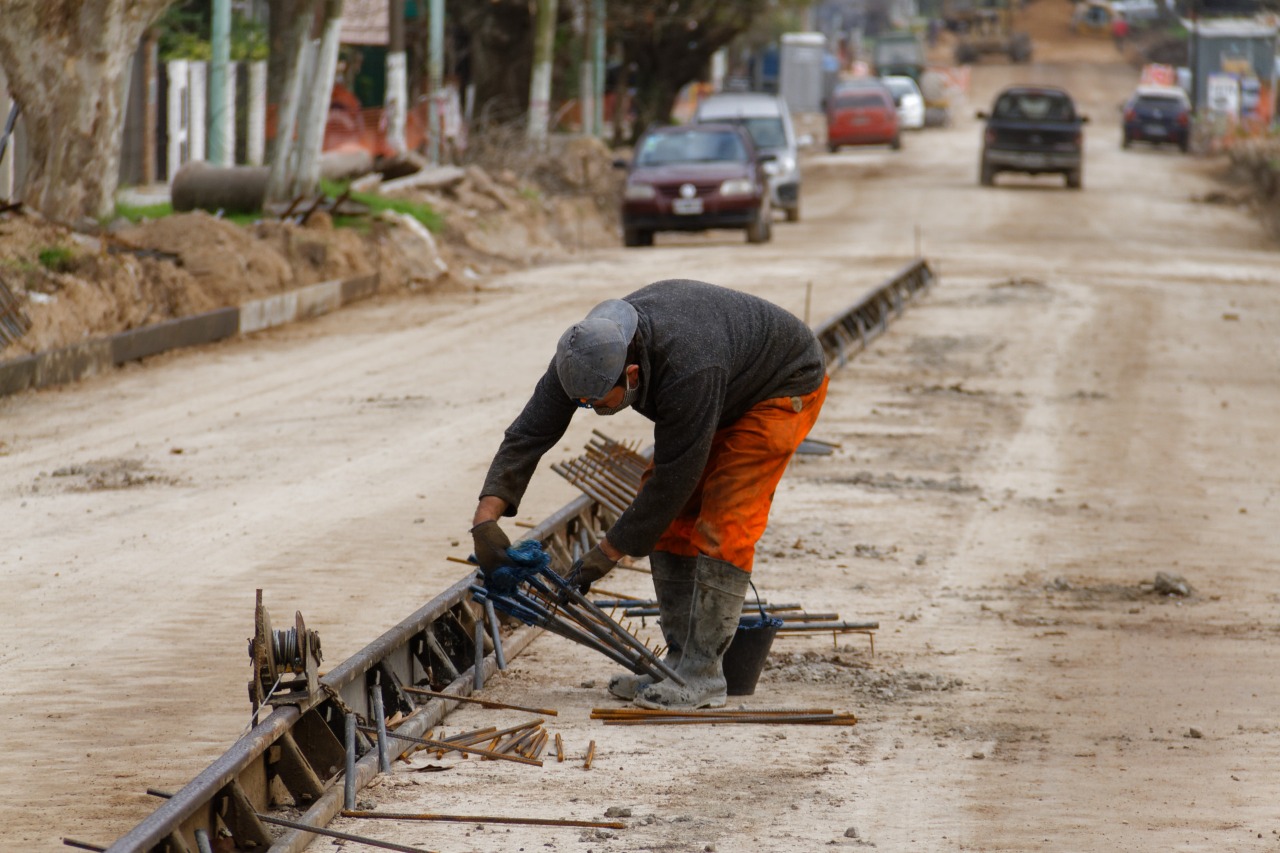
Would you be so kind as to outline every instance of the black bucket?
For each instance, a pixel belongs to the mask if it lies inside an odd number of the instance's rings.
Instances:
[[[775,636],[783,624],[783,620],[772,618],[742,617],[732,641],[723,658],[723,669],[727,684],[727,694],[733,696],[753,696],[759,676],[762,672]]]

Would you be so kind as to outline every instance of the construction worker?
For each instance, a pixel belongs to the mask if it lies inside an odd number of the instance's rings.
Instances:
[[[727,697],[721,660],[737,629],[753,565],[755,545],[765,529],[775,489],[793,453],[815,422],[828,390],[823,350],[812,332],[794,315],[763,299],[734,290],[692,280],[665,280],[600,304],[562,334],[554,356],[521,413],[508,429],[486,477],[471,528],[478,565],[486,576],[506,563],[509,540],[497,520],[515,513],[540,458],[559,441],[579,408],[610,416],[629,407],[654,422],[654,453],[636,498],[592,549],[574,563],[568,575],[584,592],[626,555],[649,558],[669,664],[687,684],[626,673],[612,678],[610,692],[645,708],[723,707]]]

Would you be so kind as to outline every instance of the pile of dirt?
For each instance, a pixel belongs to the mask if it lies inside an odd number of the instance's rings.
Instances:
[[[400,196],[429,204],[443,216],[444,227],[435,234],[407,214],[385,212],[351,227],[336,228],[328,215],[320,211],[299,222],[265,218],[245,227],[204,212],[182,213],[136,224],[121,223],[93,234],[79,233],[46,220],[29,210],[0,213],[0,282],[12,292],[31,329],[0,352],[0,359],[14,358],[281,293],[318,282],[378,274],[380,294],[477,289],[488,277],[530,265],[562,260],[576,252],[615,244],[621,174],[611,168],[612,153],[595,139],[553,140],[542,153],[522,157],[523,174],[510,167],[494,171],[472,164],[447,189],[404,191]]]

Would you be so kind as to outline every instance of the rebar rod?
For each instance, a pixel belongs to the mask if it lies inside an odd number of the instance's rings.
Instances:
[[[357,721],[354,713],[348,712],[345,717],[345,762],[344,785],[344,802],[348,808],[354,808],[356,804],[356,776],[355,772],[356,758],[356,741]]]
[[[511,756],[469,746],[463,746],[440,741],[414,737],[389,731],[388,736],[393,738],[434,748],[477,754],[486,757],[515,761],[519,763],[530,764],[537,766],[542,766],[542,762],[528,759],[518,756]],[[370,731],[371,727],[358,727],[363,731]]]
[[[464,815],[396,813],[385,812],[344,810],[343,817],[415,821],[461,822],[466,823],[577,827],[616,829],[625,829],[627,824],[617,821],[597,821],[566,819],[503,817],[495,816],[472,816]]]
[[[785,625],[779,631],[800,632],[854,631],[878,630],[879,622],[824,622],[822,623],[809,623]]]
[[[410,693],[448,700],[476,704],[493,709],[501,709],[516,710],[551,716],[558,716],[558,711],[550,709],[537,709],[524,706],[477,698],[460,696],[452,694],[433,691],[419,687],[407,686],[403,690]]]
[[[260,814],[256,816],[264,822],[315,834],[405,853],[434,853],[426,849],[389,842],[292,821]]]
[[[485,615],[488,621],[494,647],[495,661],[500,671],[506,671],[506,661],[498,619],[496,612],[491,601],[485,600],[484,605]]]
[[[376,733],[380,772],[388,774],[391,772],[391,763],[387,740],[387,732],[382,693],[380,687],[376,686],[371,690]]]

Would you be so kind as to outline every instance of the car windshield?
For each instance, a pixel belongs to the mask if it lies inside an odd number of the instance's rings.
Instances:
[[[890,80],[885,80],[885,84],[893,94],[896,100],[905,95],[912,94],[914,89],[911,83],[905,80]]]
[[[1150,95],[1145,95],[1138,98],[1138,105],[1145,108],[1149,108],[1178,111],[1184,108],[1185,102],[1180,98],[1176,96]]]
[[[993,116],[998,119],[1017,119],[1037,121],[1070,121],[1074,119],[1074,111],[1071,101],[1062,95],[1054,93],[1036,92],[1015,92],[1002,94],[998,99],[993,110]]]
[[[837,97],[835,101],[835,107],[843,109],[852,109],[859,108],[880,107],[884,107],[884,101],[879,94],[871,93],[864,93],[862,94],[850,94]]]
[[[673,163],[731,161],[743,162],[748,159],[746,147],[737,133],[720,131],[689,131],[677,133],[660,133],[649,136],[642,143],[637,158],[637,163],[642,166],[659,166]]]
[[[784,127],[781,119],[777,117],[736,117],[734,118],[714,118],[715,123],[733,124],[743,127],[748,133],[757,147],[766,149],[785,148],[787,144]]]

